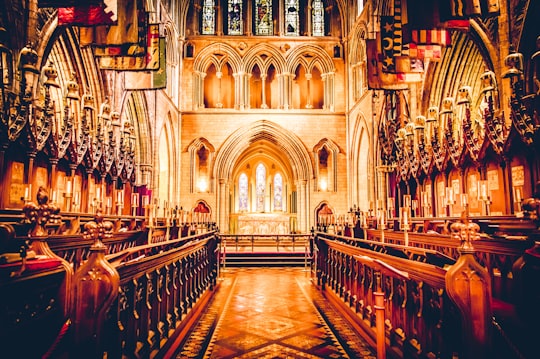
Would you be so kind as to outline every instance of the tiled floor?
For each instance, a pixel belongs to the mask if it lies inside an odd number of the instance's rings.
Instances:
[[[201,320],[178,352],[177,358],[353,358],[374,359],[376,355],[327,302],[311,283],[307,272],[300,268],[262,268],[231,268],[222,274],[220,289]]]

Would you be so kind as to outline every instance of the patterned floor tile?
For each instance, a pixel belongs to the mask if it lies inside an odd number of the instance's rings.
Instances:
[[[223,274],[219,291],[209,304],[203,316],[188,339],[178,351],[177,358],[198,358],[202,359],[219,358],[350,358],[375,359],[375,354],[339,314],[327,302],[311,283],[306,273],[299,268],[235,268]]]

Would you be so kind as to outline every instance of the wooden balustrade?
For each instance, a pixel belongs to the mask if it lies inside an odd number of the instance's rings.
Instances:
[[[537,291],[527,289],[537,287],[530,273],[538,273],[536,256],[529,255],[531,264],[524,266],[528,253],[540,253],[537,249],[538,230],[530,220],[518,219],[498,219],[488,226],[483,220],[481,224],[468,222],[466,218],[446,226],[450,234],[408,232],[408,245],[405,245],[405,232],[385,229],[383,244],[380,229],[366,229],[367,240],[316,232],[317,282],[329,291],[329,296],[336,304],[346,308],[352,321],[373,338],[374,304],[373,284],[377,277],[377,270],[357,260],[359,254],[383,261],[393,267],[408,272],[410,280],[395,278],[388,274],[382,275],[383,287],[388,299],[386,307],[386,336],[391,349],[397,349],[398,357],[454,357],[465,358],[488,357],[499,358],[524,357],[523,353],[529,354],[535,351],[530,339],[537,325],[537,311],[531,301],[522,301],[528,296],[538,298]],[[474,250],[466,246],[465,236],[474,237]],[[468,333],[463,336],[456,336],[453,330]],[[491,234],[480,232],[480,228],[489,228]],[[481,327],[472,329],[471,324]],[[526,277],[530,283],[523,283]]]
[[[433,264],[417,262],[364,248],[357,247],[317,234],[316,242],[317,282],[322,286],[329,297],[357,327],[362,332],[371,340],[371,345],[375,346],[376,306],[374,295],[377,289],[376,281],[380,280],[387,299],[385,309],[385,326],[389,352],[399,357],[421,358],[430,357],[451,357],[454,351],[459,352],[462,341],[460,333],[461,324],[457,309],[445,292],[445,280],[446,270]],[[368,257],[387,264],[401,271],[408,273],[409,279],[387,273],[383,275],[365,261],[361,261],[359,257]],[[346,303],[345,307],[339,303]]]
[[[180,337],[194,315],[194,307],[198,308],[208,300],[208,290],[216,286],[217,268],[217,238],[213,232],[186,239],[128,249],[128,254],[116,268],[120,276],[120,286],[118,298],[111,307],[106,324],[104,351],[110,358],[125,357],[152,357],[159,353],[162,355],[171,349],[171,344]]]
[[[0,356],[13,357],[100,357],[106,354],[109,358],[164,356],[176,340],[180,340],[212,294],[211,288],[216,285],[217,269],[217,235],[208,225],[200,234],[178,238],[179,231],[171,231],[175,224],[164,225],[158,221],[147,227],[143,218],[129,218],[81,216],[67,222],[51,213],[46,197],[39,193],[37,205],[30,203],[23,214],[1,213],[0,238],[0,289],[4,294],[0,300],[0,341],[4,344]],[[87,236],[81,227],[99,234],[99,242],[95,237]],[[60,229],[69,227],[75,229],[71,234]]]
[[[246,247],[251,246],[252,253],[256,247],[266,247],[275,246],[276,251],[280,252],[280,247],[289,247],[294,251],[295,249],[304,250],[305,245],[310,240],[311,235],[307,234],[254,234],[250,235],[242,234],[220,234],[220,238],[229,246],[234,246],[237,252],[239,247]]]
[[[469,219],[480,226],[480,239],[475,242],[475,258],[482,266],[486,267],[491,277],[493,296],[498,299],[513,303],[515,297],[512,293],[513,288],[512,283],[515,273],[513,273],[513,264],[522,256],[526,249],[531,248],[540,238],[540,232],[531,218],[527,218],[512,216],[492,216],[488,217],[474,217]],[[407,232],[407,246],[436,251],[454,259],[459,258],[458,247],[459,243],[450,240],[449,225],[459,219],[452,217],[446,218],[412,218],[411,230]],[[389,244],[406,245],[405,232],[397,230],[396,220],[390,220],[388,226],[390,230],[384,230],[384,242]],[[365,228],[366,239],[375,242],[383,242],[381,229]]]

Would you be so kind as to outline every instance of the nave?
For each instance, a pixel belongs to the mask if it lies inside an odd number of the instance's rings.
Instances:
[[[375,359],[376,352],[360,337],[314,286],[310,279],[310,274],[302,268],[294,267],[249,267],[226,269],[219,280],[219,288],[198,323],[178,349],[176,358],[345,358]]]

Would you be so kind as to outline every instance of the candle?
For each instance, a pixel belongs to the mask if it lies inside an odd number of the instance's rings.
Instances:
[[[446,196],[447,204],[450,205],[454,203],[454,198],[453,189],[450,187],[446,187]]]
[[[404,226],[408,226],[408,213],[407,208],[403,208],[403,224]]]
[[[404,195],[404,207],[410,207],[411,205],[411,195]]]
[[[134,207],[138,207],[139,203],[139,194],[137,193],[133,193],[132,196],[132,206]]]
[[[96,198],[99,200],[101,197],[101,188],[98,186],[96,190]]]
[[[480,198],[478,199],[483,200],[487,200],[487,181],[483,180],[478,183],[479,187],[479,191],[478,191]]]
[[[516,202],[521,202],[522,198],[521,189],[519,187],[515,187],[515,198]]]
[[[31,194],[31,184],[30,184],[25,187],[24,201],[25,200],[27,201],[30,200]]]
[[[72,185],[71,180],[67,180],[66,187],[66,194],[71,194],[72,192]]]
[[[463,193],[461,195],[461,205],[462,207],[466,207],[468,203],[468,198],[467,194]]]

